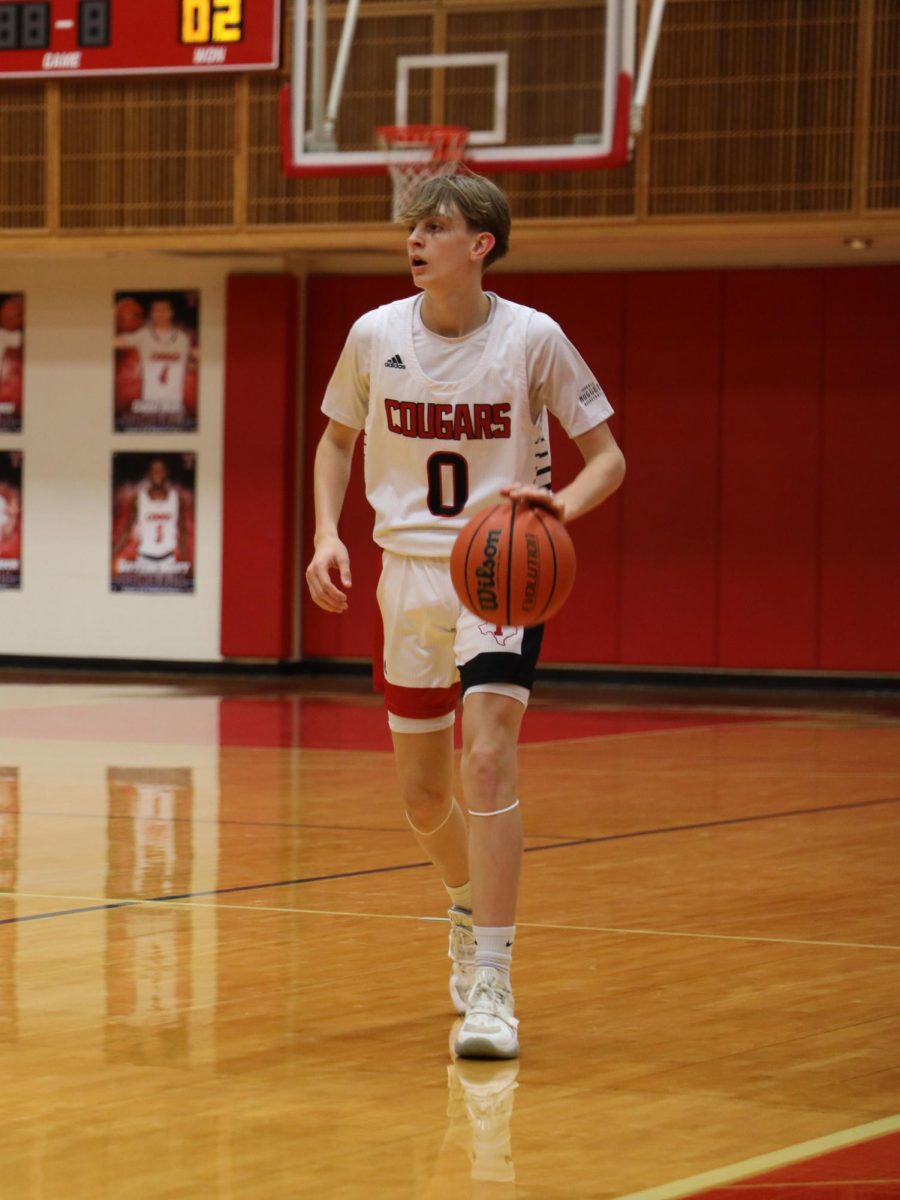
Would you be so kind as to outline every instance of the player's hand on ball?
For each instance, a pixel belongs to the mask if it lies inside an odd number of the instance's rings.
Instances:
[[[336,571],[344,588],[351,588],[352,582],[347,549],[336,535],[327,535],[317,541],[314,555],[306,570],[306,578],[311,597],[316,604],[325,611],[341,613],[348,608],[348,599],[345,593],[339,589],[332,579],[331,572]]]
[[[517,482],[501,489],[501,494],[513,502],[523,502],[543,508],[550,512],[561,521],[565,522],[565,506],[553,493],[545,489],[523,484]]]

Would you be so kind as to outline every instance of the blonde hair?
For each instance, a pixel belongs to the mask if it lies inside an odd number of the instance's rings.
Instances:
[[[413,224],[431,215],[450,215],[454,207],[460,212],[470,230],[477,232],[489,232],[495,237],[495,244],[484,259],[485,269],[508,252],[511,220],[506,194],[487,178],[465,170],[458,174],[434,178],[423,182],[413,195],[404,212],[397,216],[398,223]]]

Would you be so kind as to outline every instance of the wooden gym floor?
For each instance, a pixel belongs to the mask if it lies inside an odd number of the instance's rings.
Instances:
[[[718,1197],[897,1197],[900,1175],[900,698],[691,693],[542,686],[527,718],[520,762],[527,848],[514,972],[524,1054],[517,1064],[454,1064],[447,1049],[453,1018],[446,992],[446,901],[398,813],[381,703],[356,682],[227,683],[29,677],[0,674],[0,1044],[6,1114],[0,1134],[0,1196],[14,1200],[256,1200],[497,1197],[536,1200],[690,1196],[715,1187]]]

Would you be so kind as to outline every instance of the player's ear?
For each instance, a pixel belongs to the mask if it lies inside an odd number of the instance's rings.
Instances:
[[[488,231],[480,231],[475,237],[472,248],[472,255],[474,259],[483,263],[484,259],[490,252],[493,248],[496,242],[495,236]]]

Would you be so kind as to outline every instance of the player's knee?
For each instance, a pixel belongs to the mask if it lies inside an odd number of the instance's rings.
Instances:
[[[503,747],[489,741],[476,739],[474,743],[465,750],[463,757],[463,768],[470,790],[484,797],[496,796],[504,786],[509,770],[508,756]]]
[[[407,784],[403,791],[403,802],[409,819],[415,829],[425,832],[431,831],[445,818],[448,806],[448,797],[440,790],[423,783]]]

